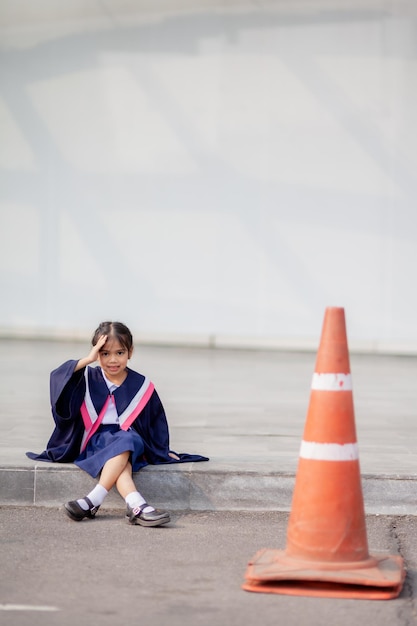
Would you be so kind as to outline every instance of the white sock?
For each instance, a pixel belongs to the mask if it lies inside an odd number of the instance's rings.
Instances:
[[[108,493],[108,492],[101,484],[97,484],[91,492],[87,496],[92,503],[95,507],[100,506],[103,502]],[[84,510],[89,510],[89,505],[84,498],[76,501]]]
[[[146,501],[143,497],[138,491],[135,491],[128,494],[125,499],[126,503],[132,508],[138,507],[144,504]],[[155,509],[153,507],[148,505],[148,506],[143,509],[145,513],[153,511]]]

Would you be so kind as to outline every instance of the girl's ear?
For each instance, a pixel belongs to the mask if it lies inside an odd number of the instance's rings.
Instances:
[[[129,360],[132,356],[133,352],[133,347],[129,350],[128,355]]]

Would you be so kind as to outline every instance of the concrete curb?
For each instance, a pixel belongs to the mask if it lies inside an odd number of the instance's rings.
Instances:
[[[232,510],[253,511],[290,511],[295,474],[272,471],[269,463],[259,463],[251,466],[210,461],[210,466],[204,463],[180,464],[161,466],[148,466],[134,476],[139,491],[154,505],[174,511]],[[64,502],[86,494],[97,482],[73,464],[51,464],[39,462],[28,467],[0,466],[0,505],[30,505],[52,507],[60,506]],[[362,475],[362,487],[366,513],[390,515],[417,515],[417,476]],[[120,497],[114,489],[107,497],[103,508],[116,508],[125,506]]]

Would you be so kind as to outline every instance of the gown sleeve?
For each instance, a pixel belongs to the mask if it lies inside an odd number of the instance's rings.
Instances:
[[[75,367],[78,361],[71,359],[53,371],[50,376],[50,395],[52,415],[55,423],[55,427],[44,451],[39,454],[31,452],[25,453],[30,459],[37,460],[67,463],[75,460],[79,454],[81,442],[84,430],[80,413],[80,409],[85,394],[84,369],[74,372]]]
[[[169,430],[166,415],[162,403],[156,390],[154,390],[152,396],[142,412],[139,415],[133,424],[134,429],[142,436],[145,447],[144,455],[146,463],[155,464],[161,464],[204,461],[210,460],[205,456],[174,452],[179,458],[178,460],[169,456],[169,452],[173,452],[170,448],[169,443]]]

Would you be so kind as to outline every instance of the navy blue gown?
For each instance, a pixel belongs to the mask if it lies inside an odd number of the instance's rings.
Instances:
[[[40,454],[26,452],[28,457],[35,460],[66,463],[73,462],[94,477],[98,476],[105,462],[113,457],[129,449],[133,472],[149,464],[165,464],[202,461],[208,461],[208,458],[200,455],[176,453],[180,460],[170,458],[169,432],[165,411],[156,390],[152,388],[149,397],[140,412],[127,429],[123,430],[117,425],[100,425],[85,444],[86,428],[82,413],[85,401],[87,388],[85,372],[85,368],[73,372],[78,361],[70,359],[51,373],[50,382],[50,390],[51,406],[55,427],[44,451]],[[118,416],[129,410],[132,400],[145,382],[145,377],[127,367],[127,378],[112,394]],[[101,372],[101,367],[88,367],[88,388],[93,410],[99,415],[109,397],[109,390]]]

